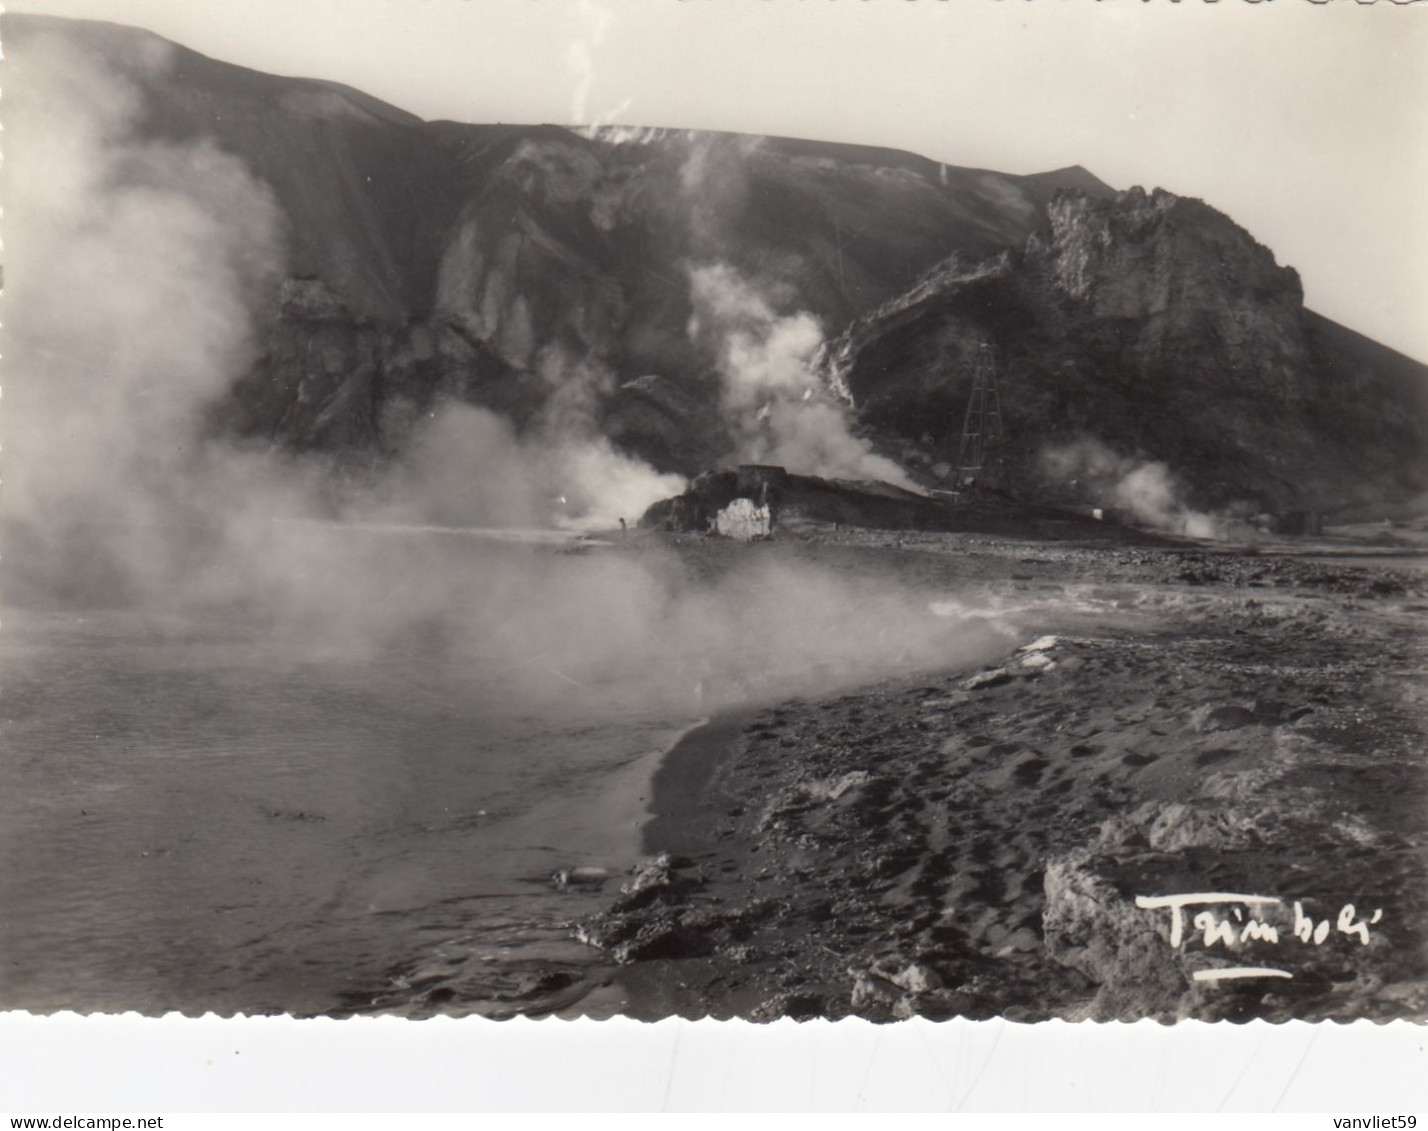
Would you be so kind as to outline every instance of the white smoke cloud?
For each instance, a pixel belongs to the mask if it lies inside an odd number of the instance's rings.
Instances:
[[[235,159],[206,144],[157,143],[141,136],[141,91],[62,39],[33,34],[7,41],[5,202],[8,272],[4,305],[4,595],[7,603],[122,608],[124,625],[148,615],[208,617],[293,641],[323,657],[402,656],[414,645],[469,672],[472,689],[500,686],[497,708],[581,704],[580,710],[689,709],[864,680],[901,666],[942,665],[979,655],[980,639],[925,611],[931,597],[890,577],[858,578],[787,560],[692,561],[646,540],[588,553],[552,553],[474,535],[471,527],[547,524],[563,493],[570,522],[634,518],[651,490],[677,491],[589,430],[589,393],[601,388],[599,370],[574,374],[577,385],[529,436],[479,408],[449,406],[428,417],[395,467],[359,502],[344,505],[324,465],[233,444],[211,434],[207,417],[253,360],[264,300],[282,263],[281,217],[270,192]],[[771,390],[769,420],[786,443],[825,444],[838,425],[791,396],[815,338],[797,318],[789,327],[747,297],[724,318],[745,335],[741,357]],[[551,377],[569,380],[569,359],[551,358]]]
[[[275,583],[283,594],[292,586],[275,572],[274,521],[330,516],[334,509],[319,470],[274,453],[260,456],[207,436],[206,415],[254,361],[256,312],[282,266],[281,213],[269,191],[237,159],[206,144],[149,141],[137,129],[144,106],[140,88],[61,35],[38,32],[9,43],[5,183],[8,286],[4,298],[4,509],[12,585],[25,577],[47,585],[70,578],[117,593],[218,598]],[[349,519],[441,525],[609,527],[684,487],[681,477],[660,475],[612,447],[595,429],[594,408],[609,376],[548,350],[541,371],[554,389],[542,427],[524,439],[491,413],[451,406],[414,429],[406,455],[366,501],[346,507]],[[147,59],[157,79],[169,62],[162,51]]]
[[[647,464],[615,449],[606,438],[596,437],[560,445],[555,450],[554,466],[562,514],[557,524],[568,528],[594,530],[611,528],[622,519],[633,525],[654,502],[681,493],[688,484],[681,475],[654,473]]]
[[[437,411],[415,434],[405,454],[372,496],[348,512],[356,520],[471,528],[560,528],[579,531],[610,530],[623,518],[632,526],[653,502],[681,493],[687,483],[680,475],[655,473],[647,464],[615,449],[608,439],[566,422],[566,430],[545,429],[520,437],[508,421],[480,407],[452,403]]]
[[[1138,522],[1156,530],[1199,538],[1216,538],[1222,525],[1213,515],[1193,509],[1184,503],[1182,490],[1166,464],[1160,461],[1137,460],[1117,453],[1096,438],[1082,437],[1072,442],[1047,449],[1042,454],[1043,469],[1051,480],[1105,506],[1127,510]]]
[[[140,139],[132,129],[141,101],[136,89],[57,36],[41,35],[7,47],[5,181],[7,284],[4,298],[5,418],[5,517],[29,535],[33,554],[82,552],[75,540],[82,524],[101,524],[107,533],[95,550],[134,576],[157,580],[176,563],[162,558],[172,547],[148,533],[159,521],[201,521],[191,510],[191,486],[211,471],[200,435],[201,414],[251,361],[252,341],[248,308],[280,261],[278,212],[269,193],[236,160],[207,144],[179,145]],[[161,70],[168,57],[151,53],[148,65]]]
[[[780,464],[794,472],[832,478],[877,479],[914,489],[914,484],[896,463],[875,453],[870,442],[853,434],[843,405],[834,399],[820,381],[814,363],[824,339],[819,321],[807,311],[779,314],[774,304],[783,296],[762,292],[727,263],[717,262],[689,267],[693,314],[687,331],[692,340],[704,339],[716,343],[724,408],[732,419],[739,457],[746,462]]]
[[[536,368],[551,389],[534,433],[526,442],[528,472],[546,484],[547,494],[557,500],[556,520],[563,526],[589,530],[613,527],[621,518],[634,523],[652,503],[682,492],[687,484],[681,475],[657,472],[642,461],[616,450],[599,429],[599,405],[616,385],[615,375],[596,358],[571,356],[564,348],[554,345],[542,350]]]

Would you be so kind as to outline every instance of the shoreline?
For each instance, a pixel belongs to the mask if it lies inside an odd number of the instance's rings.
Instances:
[[[682,734],[676,743],[662,754],[650,779],[648,817],[641,830],[641,850],[645,856],[657,856],[663,853],[686,855],[707,848],[711,813],[709,791],[720,771],[736,755],[739,736],[752,713],[748,708],[718,711]]]
[[[584,932],[612,958],[611,1010],[644,1020],[666,1017],[794,1017],[1078,1019],[1418,1018],[1428,1016],[1428,909],[1422,898],[1428,863],[1421,839],[1425,718],[1415,680],[1425,671],[1422,578],[1252,555],[1187,566],[1176,552],[1030,557],[1011,546],[1018,571],[1136,588],[1145,610],[1134,622],[1007,648],[1004,658],[971,675],[964,667],[890,677],[865,687],[720,713],[676,742],[656,771],[643,848],[654,857]],[[1335,936],[1318,949],[1266,948],[1253,959],[1292,968],[1292,980],[1196,981],[1191,975],[1227,964],[1199,943],[1172,949],[1166,912],[1137,911],[1131,897],[1180,891],[1266,891],[1329,919],[1346,901],[1384,911],[1370,947]]]
[[[669,747],[649,754],[654,763],[642,790],[643,819],[639,823],[637,861],[615,887],[621,893],[650,868],[651,861],[706,852],[711,846],[714,825],[709,790],[722,768],[736,755],[739,732],[748,712],[736,709],[716,712],[683,731]],[[654,1015],[667,1004],[663,995],[652,993],[651,985],[639,970],[610,959],[607,953],[605,961],[595,967],[580,996],[555,1014],[561,1018],[605,1020],[618,1016],[642,1017]],[[577,929],[577,938],[599,952],[606,950],[597,936],[590,935],[588,922]],[[590,922],[598,922],[604,911]]]

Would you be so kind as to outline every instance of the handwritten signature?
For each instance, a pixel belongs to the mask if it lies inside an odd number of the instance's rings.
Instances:
[[[1164,896],[1136,896],[1137,908],[1150,910],[1169,909],[1171,913],[1170,947],[1179,948],[1184,940],[1187,910],[1197,908],[1190,920],[1194,929],[1202,933],[1203,944],[1207,949],[1219,945],[1229,949],[1238,944],[1256,942],[1277,945],[1281,942],[1281,929],[1265,917],[1263,908],[1283,907],[1285,901],[1278,897],[1228,892],[1201,892]],[[1383,917],[1383,909],[1375,909],[1369,917],[1362,917],[1353,903],[1344,904],[1333,921],[1305,915],[1301,901],[1294,901],[1291,936],[1303,945],[1322,946],[1334,931],[1357,938],[1364,947],[1371,943],[1370,927],[1379,924]],[[1290,971],[1264,966],[1238,966],[1195,971],[1192,977],[1197,981],[1212,981],[1256,977],[1292,978]],[[1210,907],[1229,908],[1229,915],[1219,915]]]

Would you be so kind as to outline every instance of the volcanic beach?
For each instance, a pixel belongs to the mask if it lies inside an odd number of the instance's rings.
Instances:
[[[1286,545],[1228,549],[1207,544],[1032,543],[971,535],[817,530],[790,544],[741,547],[743,553],[792,554],[941,585],[968,609],[983,609],[1003,641],[987,664],[900,675],[848,691],[740,706],[685,736],[655,771],[643,862],[624,878],[608,909],[577,932],[611,958],[605,982],[571,1012],[664,1016],[1082,1019],[1421,1018],[1428,1010],[1425,806],[1423,575],[1412,562],[1283,555]],[[1232,901],[1188,907],[1176,945],[1171,909],[1136,906],[1136,896],[1254,893],[1274,902],[1250,907]],[[1203,911],[1234,926],[1213,938],[1190,924]]]
[[[1344,169],[1388,169],[1400,148],[1367,118],[1344,135],[1375,146],[1349,161],[1305,125],[1306,102],[1260,107],[1292,146],[1253,146],[1226,181],[1124,139],[1124,98],[1033,145],[1044,68],[990,67],[1011,84],[997,146],[984,152],[941,130],[917,134],[874,75],[880,120],[730,121],[721,103],[687,129],[600,127],[478,97],[462,55],[456,105],[402,108],[364,93],[379,71],[321,73],[317,54],[289,59],[297,78],[254,70],[272,57],[160,21],[152,28],[7,12],[6,187],[4,617],[0,719],[0,1005],[33,1011],[820,1016],[1392,1018],[1424,1015],[1423,551],[1428,550],[1428,377],[1410,324],[1375,296],[1400,294],[1412,243],[1390,209],[1360,207],[1384,239],[1253,205],[1300,151],[1332,157],[1291,177],[1305,202],[1340,199]],[[1249,55],[1206,87],[1208,96],[1263,87],[1262,55]],[[1363,72],[1382,85],[1403,42],[1391,36]],[[1191,137],[1214,116],[1153,123],[1154,138]],[[1223,131],[1210,129],[1201,157],[1225,158]]]
[[[6,620],[11,859],[5,997],[12,1007],[254,1012],[724,1017],[1419,1018],[1428,1010],[1425,934],[1424,560],[1413,545],[1272,540],[1255,547],[1177,542],[1087,520],[1081,538],[856,530],[786,523],[772,542],[649,533],[534,548],[431,535],[282,527],[363,567],[375,594],[447,584],[425,620],[398,619],[379,637],[373,599],[361,634],[314,636],[310,618],[275,627],[236,612],[124,613],[98,608],[20,610]],[[1135,902],[1199,892],[1252,894],[1275,902],[1189,907],[1176,946],[1172,910]],[[1233,925],[1234,939],[1205,945],[1200,913]],[[1244,967],[1280,972],[1224,979]]]

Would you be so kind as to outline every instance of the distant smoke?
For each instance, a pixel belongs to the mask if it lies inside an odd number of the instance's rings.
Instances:
[[[715,259],[729,243],[739,241],[738,226],[746,214],[749,191],[749,168],[765,145],[765,138],[753,135],[694,134],[689,136],[686,153],[679,170],[679,181],[683,204],[687,210],[689,231],[699,258]]]
[[[459,528],[544,528],[553,525],[568,529],[588,531],[616,528],[621,518],[633,525],[653,502],[680,493],[686,485],[682,476],[657,473],[642,462],[616,450],[606,438],[578,428],[538,430],[529,436],[518,436],[509,422],[484,409],[454,402],[437,411],[412,437],[403,457],[368,499],[348,514],[363,521],[427,524]]]
[[[533,434],[525,440],[529,472],[542,480],[557,503],[556,517],[560,524],[587,530],[613,527],[622,518],[634,523],[652,503],[682,492],[687,482],[681,475],[658,472],[636,458],[620,452],[600,433],[599,406],[616,385],[615,376],[597,358],[573,356],[560,346],[543,349],[536,368],[551,390]],[[536,520],[542,523],[551,521],[547,515]]]
[[[1197,511],[1183,503],[1183,493],[1164,462],[1135,460],[1115,452],[1097,439],[1084,437],[1071,443],[1048,449],[1042,453],[1043,467],[1048,477],[1064,487],[1071,487],[1091,501],[1128,511],[1140,523],[1157,530],[1200,538],[1214,538],[1220,525],[1212,515]]]
[[[692,340],[712,342],[716,350],[722,381],[723,406],[734,430],[739,458],[746,462],[779,464],[797,473],[836,478],[877,479],[907,487],[915,486],[898,465],[874,452],[869,441],[852,434],[844,406],[830,395],[816,372],[814,360],[823,343],[823,329],[813,315],[803,310],[780,316],[773,302],[786,296],[765,294],[724,262],[690,267],[691,295],[694,313],[687,331]]]

